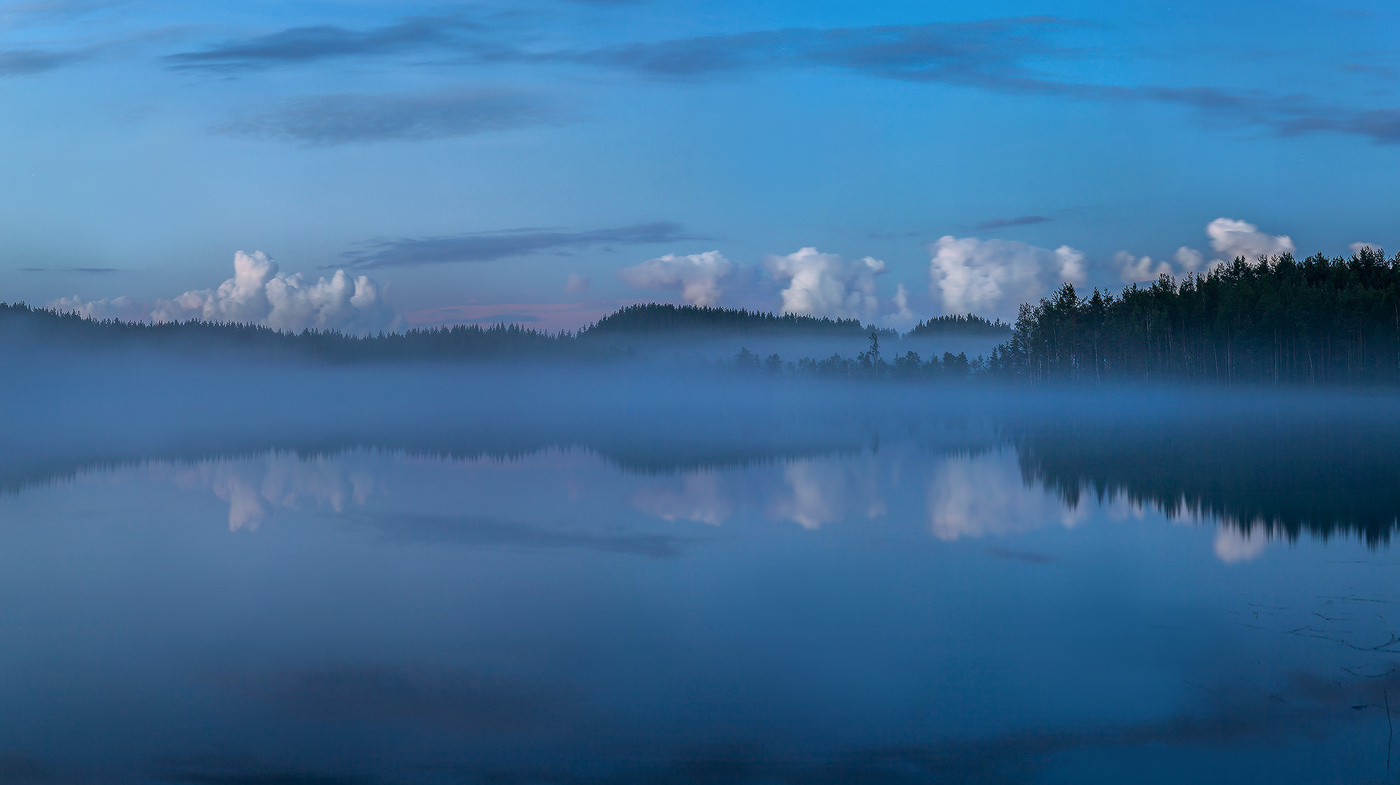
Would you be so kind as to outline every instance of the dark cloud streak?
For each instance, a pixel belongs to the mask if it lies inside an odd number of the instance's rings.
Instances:
[[[359,31],[332,25],[322,25],[298,27],[199,50],[166,55],[163,59],[171,68],[183,69],[230,70],[252,69],[307,62],[331,58],[356,56],[363,57],[392,55],[424,49],[444,48],[459,43],[459,32],[477,27],[460,19],[410,18],[387,26]]]
[[[1046,216],[1034,215],[1011,218],[993,219],[978,224],[974,227],[980,231],[989,231],[1001,229],[1032,225],[1047,222],[1052,220]]]
[[[566,251],[598,246],[662,244],[698,238],[688,234],[681,225],[671,222],[654,222],[618,228],[584,231],[568,231],[549,229],[526,229],[468,234],[456,236],[384,240],[367,243],[371,250],[346,253],[347,267],[361,269],[459,263],[486,262],[550,251]]]
[[[557,122],[562,117],[556,107],[538,96],[524,92],[483,90],[397,95],[345,94],[308,97],[294,101],[274,111],[235,120],[220,126],[219,131],[234,135],[288,139],[309,146],[329,146],[352,143],[450,138]]]
[[[103,275],[120,272],[120,268],[104,267],[73,267],[55,268],[33,267],[18,268],[22,272],[50,272],[75,273],[93,275]]]
[[[0,77],[30,76],[58,69],[87,59],[88,55],[85,51],[49,51],[34,49],[0,51]]]
[[[1062,50],[1048,43],[1045,34],[1074,24],[1047,16],[973,22],[829,29],[798,28],[620,45],[595,50],[533,54],[520,52],[518,58],[539,61],[563,61],[631,70],[642,75],[665,78],[698,77],[729,72],[782,67],[832,66],[886,78],[951,81],[964,74],[1016,75],[1022,72],[1017,62],[1028,56],[1056,54]]]
[[[493,20],[456,17],[408,18],[380,27],[358,31],[330,25],[300,27],[165,57],[169,67],[227,70],[293,65],[333,58],[388,56],[419,52],[445,55],[434,62],[476,66],[484,63],[557,64],[621,70],[652,79],[691,81],[782,69],[834,68],[878,79],[953,85],[1017,96],[1045,96],[1104,103],[1153,103],[1186,107],[1209,126],[1262,128],[1279,137],[1325,132],[1360,136],[1381,144],[1400,144],[1399,108],[1356,109],[1323,104],[1309,95],[1276,95],[1258,90],[1233,91],[1205,86],[1110,85],[1066,81],[1031,65],[1082,60],[1087,52],[1055,42],[1056,35],[1087,26],[1080,21],[1044,16],[996,19],[967,23],[939,23],[823,29],[795,28],[628,43],[590,49],[537,50]],[[335,104],[349,99],[333,95],[275,122],[263,123],[312,145],[371,138],[418,138],[472,132],[478,123],[453,120],[426,123],[427,132],[413,123],[389,119],[390,111],[350,111]],[[65,56],[42,53],[14,53],[13,70],[55,68]],[[344,118],[321,124],[315,116],[321,109]],[[6,71],[0,54],[0,75]]]

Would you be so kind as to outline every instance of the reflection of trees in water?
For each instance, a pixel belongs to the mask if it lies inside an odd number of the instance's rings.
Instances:
[[[1276,418],[1156,418],[1149,422],[1065,421],[1018,427],[1013,434],[1025,483],[1043,483],[1070,504],[1077,504],[1082,494],[1094,494],[1100,501],[1122,495],[1134,504],[1156,507],[1168,516],[1215,520],[1238,531],[1242,541],[1220,546],[1246,548],[1256,532],[1293,541],[1305,532],[1321,539],[1355,535],[1373,547],[1390,541],[1400,508],[1400,426],[1376,418],[1323,416],[1307,422],[1289,422]]]

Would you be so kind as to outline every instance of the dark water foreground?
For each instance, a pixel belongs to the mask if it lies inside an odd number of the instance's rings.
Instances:
[[[1105,393],[752,386],[427,371],[387,377],[274,369],[169,371],[134,365],[97,373],[75,366],[0,384],[9,411],[0,479],[0,782],[336,783],[516,783],[1383,782],[1400,776],[1391,712],[1400,713],[1400,560],[1389,548],[1400,506],[1400,401],[1390,396],[1127,390]]]

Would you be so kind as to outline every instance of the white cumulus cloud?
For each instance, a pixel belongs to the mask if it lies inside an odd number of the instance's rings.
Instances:
[[[873,319],[879,311],[875,277],[885,271],[885,262],[869,257],[847,263],[839,255],[822,253],[813,247],[805,247],[793,253],[783,256],[769,256],[767,267],[774,280],[785,286],[780,293],[782,300],[782,312],[816,317]]]
[[[1357,255],[1364,249],[1377,253],[1382,253],[1383,249],[1380,245],[1367,242],[1357,242],[1350,244],[1349,249],[1353,255]]]
[[[127,297],[84,302],[74,297],[47,302],[48,307],[62,311],[74,311],[94,319],[117,318],[127,321],[173,322],[195,320],[257,324],[288,332],[308,329],[337,330],[358,335],[396,329],[401,322],[391,306],[383,300],[381,287],[366,276],[353,277],[339,269],[329,279],[322,277],[312,282],[300,275],[281,274],[275,262],[261,251],[250,254],[240,251],[235,254],[235,275],[214,289],[188,291],[170,300],[161,299],[149,310]]]
[[[68,313],[75,313],[90,319],[102,321],[111,319],[129,322],[146,321],[149,317],[149,312],[143,305],[126,296],[108,299],[85,301],[76,296],[57,299],[46,303],[46,307],[52,310]]]
[[[313,283],[299,274],[289,275],[280,272],[275,262],[262,252],[247,254],[240,251],[235,254],[235,276],[214,289],[189,291],[171,300],[158,300],[151,316],[155,322],[198,320],[261,324],[278,330],[333,329],[355,334],[364,334],[395,327],[396,318],[392,309],[382,298],[379,285],[366,276],[351,277],[344,270],[337,270],[330,279],[320,278]]]
[[[1194,272],[1207,272],[1240,256],[1252,263],[1263,257],[1273,257],[1295,251],[1295,245],[1289,236],[1268,234],[1259,230],[1256,226],[1242,220],[1221,217],[1210,222],[1205,229],[1214,253],[1209,260],[1201,251],[1185,246],[1178,248],[1174,255],[1176,270],[1165,260],[1153,261],[1149,256],[1137,257],[1125,251],[1120,252],[1114,257],[1120,271],[1120,277],[1126,283],[1155,280],[1161,274],[1181,276]]]
[[[1295,252],[1295,246],[1290,237],[1285,235],[1272,236],[1258,230],[1256,226],[1241,220],[1220,217],[1211,222],[1206,229],[1211,245],[1220,261],[1231,262],[1237,257],[1243,257],[1251,263],[1262,256],[1266,257]]]
[[[1182,245],[1177,251],[1174,258],[1183,273],[1199,271],[1205,267],[1205,262],[1204,255],[1199,251]]]
[[[907,331],[920,321],[908,306],[909,297],[907,289],[903,283],[899,283],[892,301],[895,308],[894,312],[885,314],[882,319],[883,325]]]
[[[1173,275],[1171,264],[1164,260],[1155,262],[1150,256],[1136,257],[1126,251],[1120,251],[1114,257],[1115,264],[1119,267],[1121,280],[1125,283],[1148,281],[1154,281],[1162,274]]]
[[[1049,292],[1049,287],[1060,282],[1082,284],[1086,279],[1084,255],[1067,245],[1051,250],[1016,241],[945,236],[934,243],[930,269],[930,295],[941,299],[945,313],[975,312],[983,315],[1014,316],[1021,302],[1035,302]]]
[[[734,269],[734,265],[717,250],[681,256],[669,254],[623,269],[621,275],[626,283],[637,288],[668,290],[678,290],[682,299],[688,304],[702,306],[715,306],[724,292],[722,282]]]

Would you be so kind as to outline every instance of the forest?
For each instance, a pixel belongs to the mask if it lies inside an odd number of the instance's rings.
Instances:
[[[1381,251],[1364,246],[1349,258],[1315,255],[1298,262],[1291,254],[1228,263],[1177,280],[1165,274],[1150,285],[1131,284],[1117,294],[1096,289],[1085,298],[1069,283],[1038,303],[1024,303],[1013,325],[971,314],[941,316],[923,321],[905,334],[848,319],[833,319],[733,309],[651,303],[627,306],[576,332],[548,333],[508,324],[437,327],[358,337],[331,331],[282,332],[254,325],[201,322],[150,324],[94,320],[25,305],[0,303],[0,340],[9,345],[102,349],[118,347],[229,351],[334,362],[499,359],[596,360],[631,356],[624,339],[637,336],[681,342],[695,335],[869,338],[869,349],[854,356],[789,359],[742,350],[725,361],[703,363],[712,368],[771,375],[902,381],[975,379],[1030,384],[1135,382],[1328,386],[1400,384],[1400,253],[1387,260]],[[1006,337],[985,358],[947,352],[925,359],[912,349],[884,354],[880,344],[917,337]]]
[[[931,318],[920,322],[907,333],[905,337],[931,336],[966,335],[1010,338],[1013,327],[999,320],[989,320],[971,313],[964,315],[945,315]]]
[[[874,354],[806,361],[815,374],[855,376],[910,375],[910,357],[897,360],[898,370],[880,360],[877,341],[900,338],[897,331],[862,324],[858,319],[832,319],[732,309],[650,303],[625,307],[581,330],[549,333],[514,324],[468,325],[411,329],[401,333],[354,336],[330,330],[280,331],[252,324],[193,321],[150,324],[112,320],[95,321],[76,314],[32,307],[22,303],[0,303],[0,346],[41,348],[48,347],[85,350],[154,349],[194,352],[223,351],[249,355],[311,359],[328,362],[468,360],[603,360],[629,357],[626,343],[616,339],[640,336],[681,341],[704,335],[862,338],[868,335],[876,344]],[[922,325],[921,335],[958,334],[994,323],[969,314],[965,317],[945,317]],[[748,361],[740,356],[733,365],[747,369]]]
[[[989,376],[1032,382],[1181,382],[1326,385],[1400,384],[1400,253],[1387,261],[1381,251],[1362,246],[1350,259],[1315,255],[1298,262],[1290,253],[1251,261],[1239,257],[1204,274],[1188,274],[1179,282],[1166,275],[1148,286],[1131,285],[1116,296],[1095,291],[1085,299],[1069,283],[1037,304],[1023,304],[1009,340],[992,352],[983,371]]]
[[[703,306],[644,303],[625,307],[601,319],[581,332],[590,335],[727,332],[732,333],[771,333],[807,336],[863,336],[869,329],[858,319],[835,319],[788,314],[779,315],[766,312]],[[881,330],[888,335],[898,335],[894,330]]]

